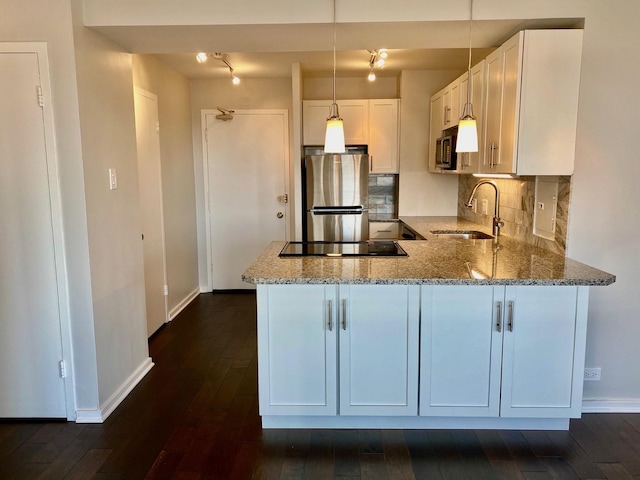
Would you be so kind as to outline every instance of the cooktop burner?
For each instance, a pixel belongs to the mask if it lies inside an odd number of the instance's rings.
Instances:
[[[407,256],[407,253],[394,241],[367,241],[363,242],[288,242],[278,256],[322,256],[331,257],[354,256]]]

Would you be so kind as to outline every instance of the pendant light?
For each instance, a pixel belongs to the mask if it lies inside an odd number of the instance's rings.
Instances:
[[[473,11],[473,0],[470,0],[469,42],[468,69],[467,96],[462,115],[459,121],[456,145],[456,152],[460,153],[469,152],[478,152],[478,139],[476,118],[473,114],[473,107],[471,103],[471,91],[472,87],[471,68],[471,38]]]
[[[343,121],[339,116],[338,107],[336,100],[336,0],[333,0],[333,102],[330,108],[329,116],[327,119],[324,150],[327,153],[345,153],[345,143]]]

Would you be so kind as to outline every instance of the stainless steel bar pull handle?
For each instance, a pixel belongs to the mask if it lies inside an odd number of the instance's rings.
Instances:
[[[508,305],[508,328],[509,332],[513,332],[514,312],[514,302],[509,300]]]
[[[328,319],[327,323],[328,329],[329,331],[333,331],[333,313],[332,300],[328,300],[327,303],[327,310],[328,316],[327,314]]]
[[[497,333],[502,331],[502,324],[501,326],[502,319],[502,302],[498,300],[496,307],[496,329]]]
[[[345,330],[346,330],[347,323],[346,318],[346,301],[344,298],[342,301],[342,316],[341,321],[342,329]]]

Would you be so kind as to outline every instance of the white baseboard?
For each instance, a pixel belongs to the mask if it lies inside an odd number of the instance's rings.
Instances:
[[[587,400],[582,401],[582,413],[640,413],[640,400]]]
[[[120,387],[100,408],[95,410],[81,409],[76,410],[76,423],[103,423],[117,407],[150,370],[154,365],[150,357],[143,361],[141,365],[134,371]]]
[[[198,287],[190,293],[176,306],[170,310],[169,315],[169,321],[173,320],[176,316],[184,310],[201,292],[200,287]]]

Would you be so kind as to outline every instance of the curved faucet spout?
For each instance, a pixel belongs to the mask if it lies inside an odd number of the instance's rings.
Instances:
[[[499,214],[500,193],[496,182],[489,180],[482,180],[477,183],[474,187],[466,204],[465,204],[467,208],[472,208],[472,202],[478,188],[483,185],[488,185],[492,186],[495,191],[495,203],[493,223],[493,229],[492,231],[495,238],[499,236],[500,232],[500,228],[504,226],[504,222],[500,219]]]

